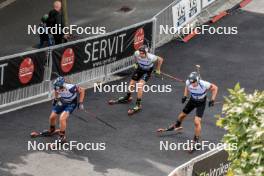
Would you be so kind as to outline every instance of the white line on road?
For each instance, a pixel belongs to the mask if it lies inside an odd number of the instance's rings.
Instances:
[[[17,0],[7,0],[3,2],[0,4],[0,9],[1,9],[15,2]]]

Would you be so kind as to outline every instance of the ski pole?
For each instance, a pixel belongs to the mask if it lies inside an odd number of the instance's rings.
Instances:
[[[161,74],[169,78],[176,80],[176,81],[184,83],[184,80],[178,78],[169,74],[162,72],[161,73]]]
[[[107,122],[101,119],[95,114],[86,110],[83,110],[85,113],[99,121],[109,127],[115,130],[116,130],[118,129]],[[88,123],[88,121],[84,118],[78,115],[74,114],[73,115],[81,120],[82,120]]]

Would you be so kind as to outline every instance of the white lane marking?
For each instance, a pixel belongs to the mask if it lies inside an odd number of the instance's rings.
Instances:
[[[1,3],[0,4],[0,9],[1,9],[15,2],[17,0],[7,0]]]

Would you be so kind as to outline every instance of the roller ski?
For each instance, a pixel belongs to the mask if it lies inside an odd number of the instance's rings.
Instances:
[[[61,146],[66,143],[67,143],[66,138],[66,136],[64,135],[60,135],[58,132],[59,136],[58,139],[56,139],[54,143],[49,144],[48,147],[50,150],[54,150],[60,148],[58,149],[63,148]]]
[[[132,97],[123,96],[125,97],[121,97],[117,99],[113,99],[108,101],[109,106],[110,105],[119,104],[126,104],[131,102],[132,101]]]
[[[183,128],[183,127],[179,125],[174,124],[169,127],[167,128],[160,128],[155,131],[158,133],[162,133],[172,131],[176,131],[177,132],[182,130]]]
[[[142,109],[142,106],[140,105],[136,105],[136,106],[128,110],[128,115],[130,116],[138,112]]]
[[[45,130],[42,132],[35,131],[31,132],[30,136],[32,137],[30,138],[45,137],[50,137],[56,135],[58,135],[60,130],[61,129],[57,129],[52,132],[48,131],[50,130]]]

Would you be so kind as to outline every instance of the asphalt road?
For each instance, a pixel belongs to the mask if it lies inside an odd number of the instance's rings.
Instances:
[[[51,176],[59,175],[70,176],[74,175],[83,176],[91,175],[96,176],[115,176],[119,175],[134,176],[165,176],[177,166],[204,152],[197,152],[191,155],[185,151],[159,151],[160,141],[183,142],[193,137],[193,114],[189,116],[183,124],[184,129],[181,134],[171,134],[160,137],[155,134],[155,130],[160,127],[165,127],[175,121],[176,116],[182,109],[181,99],[184,85],[166,78],[163,80],[153,77],[148,84],[172,84],[173,90],[169,93],[148,93],[143,96],[143,110],[131,118],[127,116],[127,109],[132,105],[123,105],[109,106],[106,102],[111,98],[121,96],[121,94],[113,93],[94,93],[92,89],[87,91],[87,96],[85,100],[85,105],[89,111],[94,113],[117,128],[117,131],[109,128],[83,112],[74,112],[86,120],[83,120],[72,116],[69,121],[68,132],[68,139],[83,142],[106,142],[106,151],[62,151],[58,152],[50,151],[27,151],[27,141],[35,141],[29,138],[29,133],[33,130],[40,130],[48,127],[48,117],[51,107],[51,102],[44,103],[5,114],[0,116],[0,176]],[[232,88],[238,81],[247,92],[252,92],[256,89],[263,90],[264,86],[263,68],[264,62],[263,58],[264,52],[263,47],[264,15],[242,11],[239,11],[221,20],[216,26],[238,26],[239,35],[203,35],[197,36],[187,44],[173,41],[157,49],[157,54],[165,58],[163,71],[184,79],[190,72],[195,70],[194,64],[201,64],[201,74],[203,78],[218,85],[219,89],[218,101],[222,101],[224,96],[228,94],[227,88]],[[206,110],[203,120],[202,140],[206,140],[215,143],[219,142],[225,132],[214,125],[216,121],[214,116],[221,113],[222,106],[219,104],[214,107]],[[129,81],[129,76],[121,80],[109,84],[118,84],[122,81]],[[36,142],[45,142],[54,140],[39,138]]]

